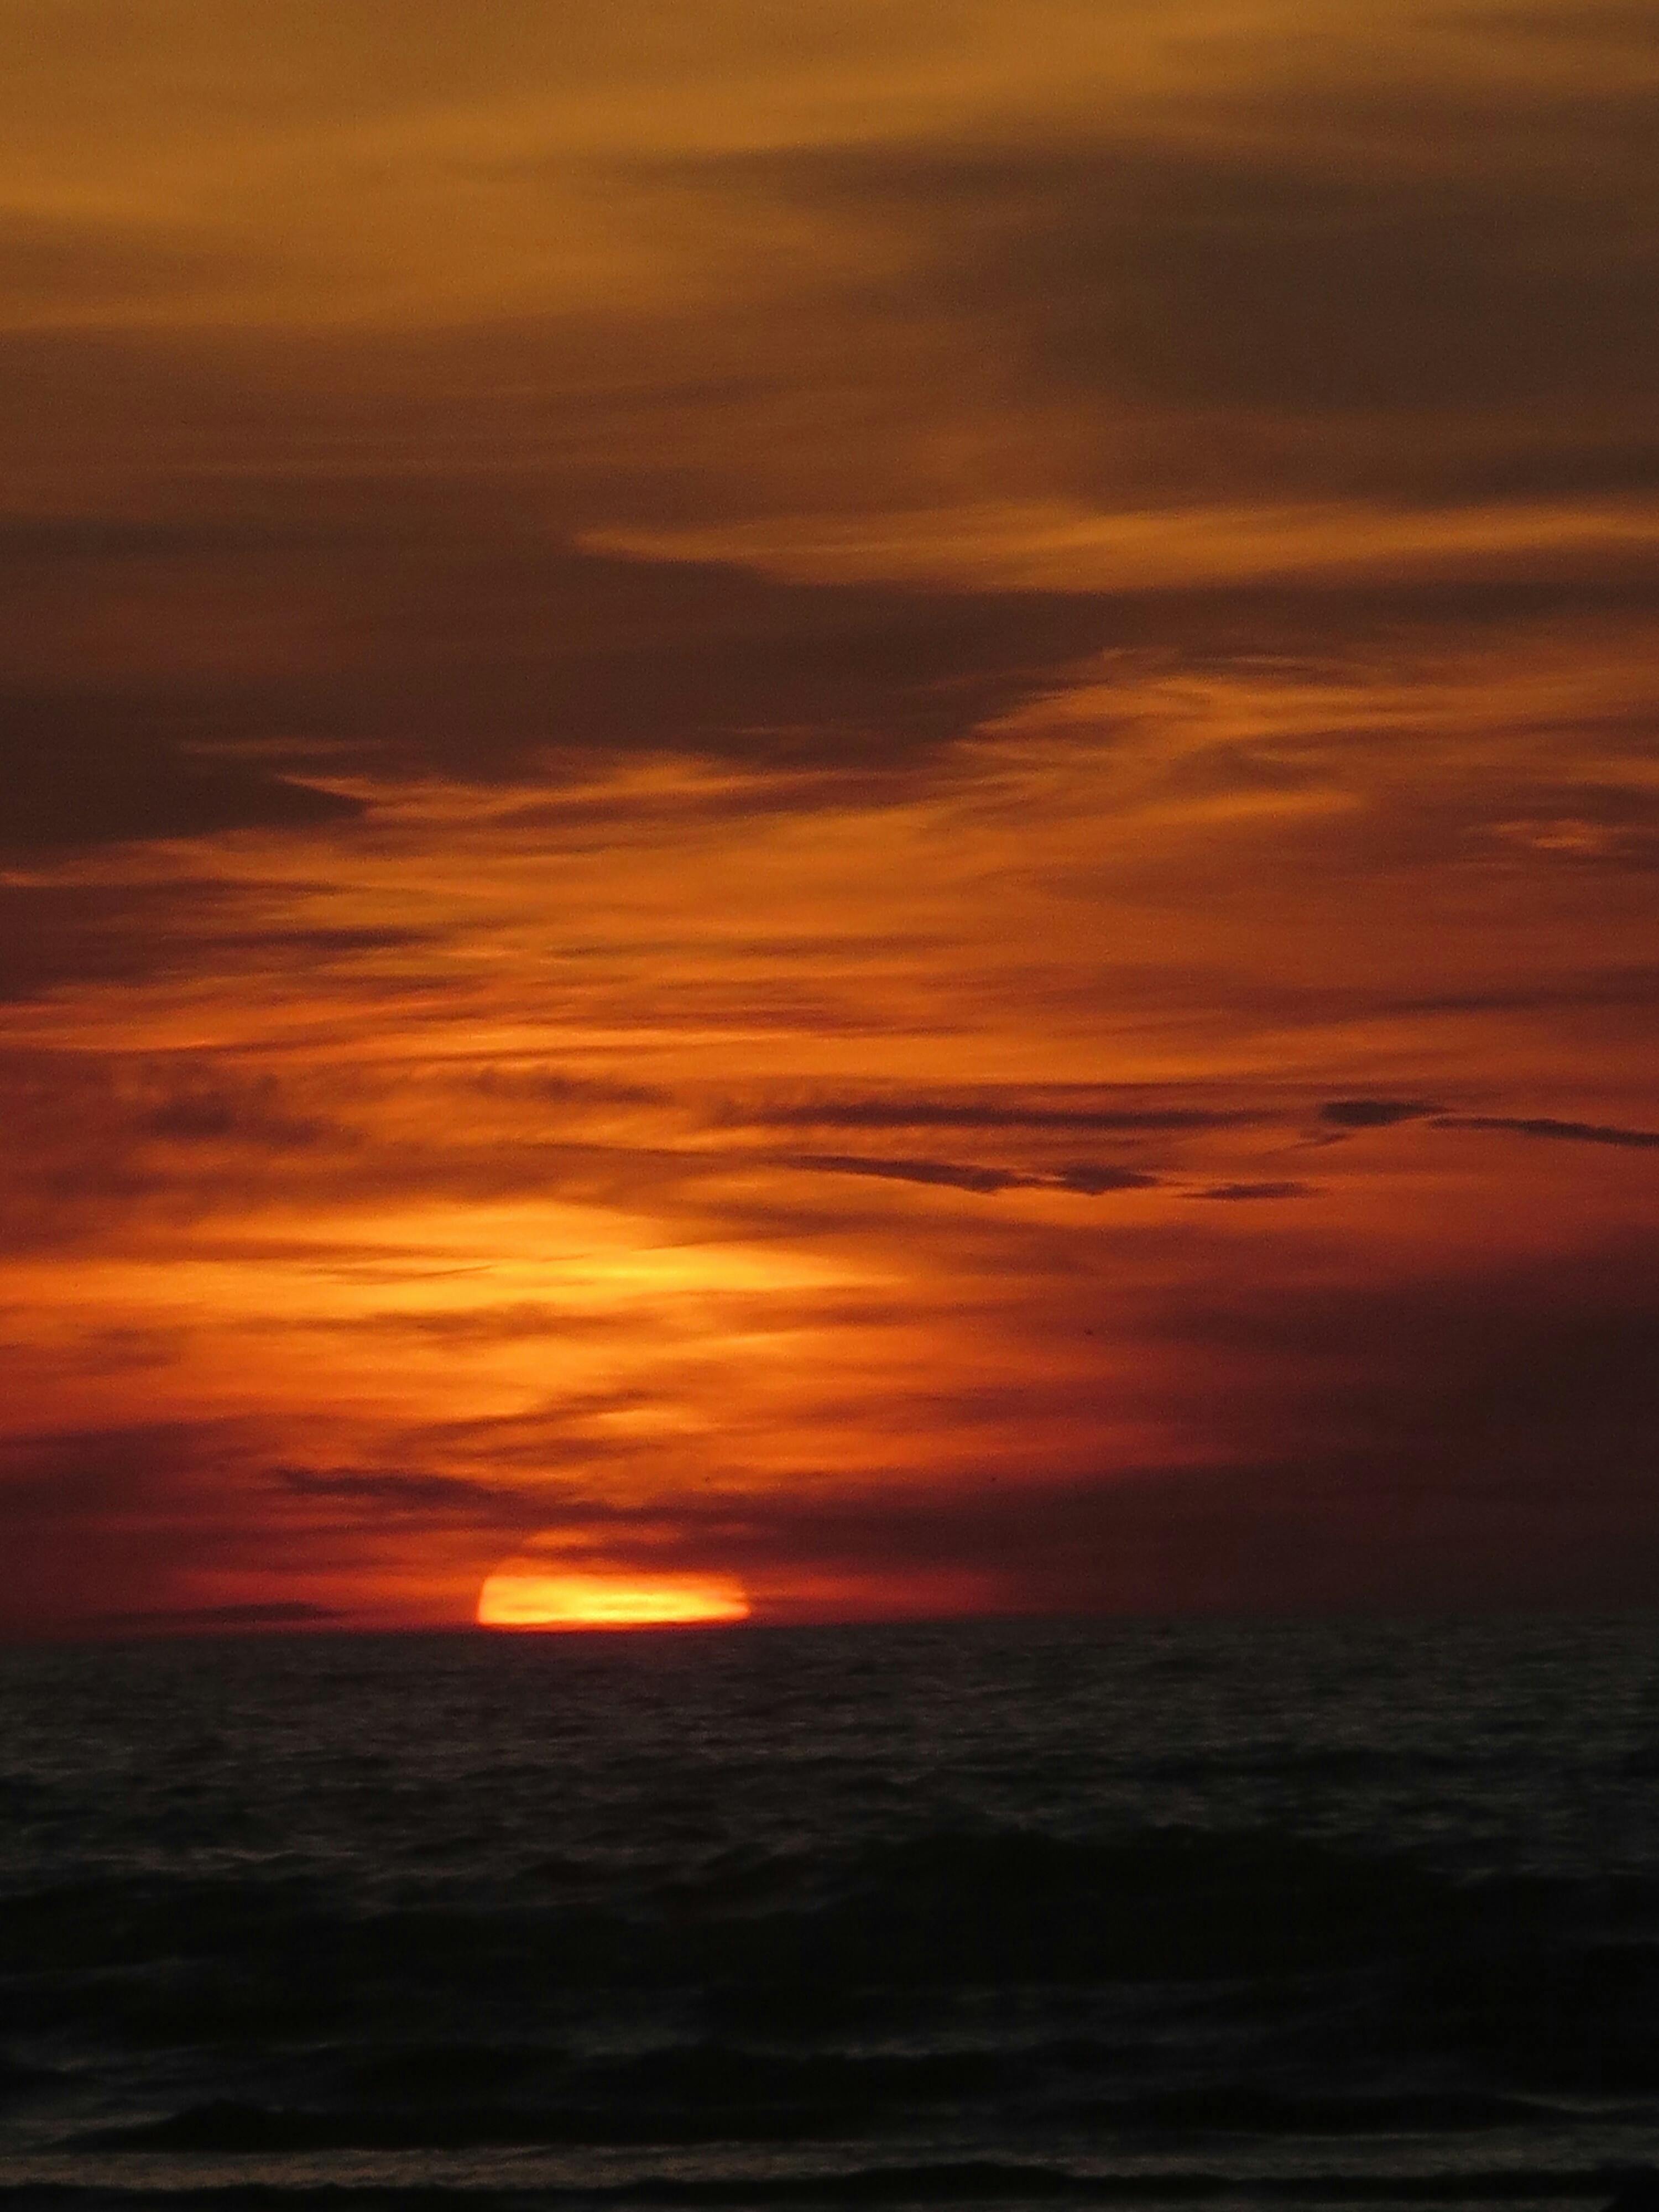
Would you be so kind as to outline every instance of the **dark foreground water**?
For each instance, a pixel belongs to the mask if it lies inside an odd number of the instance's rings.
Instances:
[[[1603,2203],[1611,2168],[1659,2159],[1659,1622],[1261,1627],[999,1624],[886,1630],[674,1632],[623,1638],[274,1639],[0,1655],[0,2205],[297,2205],[729,2206]]]

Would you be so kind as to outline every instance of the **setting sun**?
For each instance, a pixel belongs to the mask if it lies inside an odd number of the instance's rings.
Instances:
[[[481,1626],[502,1629],[539,1630],[625,1629],[647,1626],[738,1621],[749,1618],[750,1604],[741,1585],[729,1577],[689,1576],[637,1576],[617,1573],[550,1573],[507,1567],[490,1575],[479,1593],[477,1617]]]

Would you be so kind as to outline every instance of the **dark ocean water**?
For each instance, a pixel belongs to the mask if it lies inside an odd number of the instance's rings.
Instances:
[[[1659,2160],[1659,1620],[1265,1626],[1029,1624],[536,1638],[280,1638],[0,1654],[0,2205],[720,2205],[1603,2203],[1612,2169]]]

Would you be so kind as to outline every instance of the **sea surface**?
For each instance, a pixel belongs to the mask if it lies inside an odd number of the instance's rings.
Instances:
[[[672,2207],[1601,2205],[1619,2170],[1659,2160],[1659,1620],[1237,1626],[1056,1622],[532,1637],[271,1638],[0,1652],[0,2206]]]

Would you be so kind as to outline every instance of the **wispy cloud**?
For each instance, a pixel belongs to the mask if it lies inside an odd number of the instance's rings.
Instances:
[[[1543,1116],[1444,1115],[1437,1116],[1432,1124],[1436,1128],[1508,1133],[1532,1137],[1638,1150],[1659,1149],[1659,1132]]]

